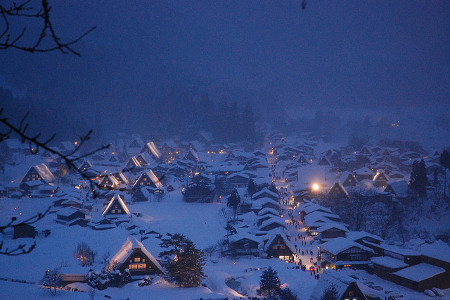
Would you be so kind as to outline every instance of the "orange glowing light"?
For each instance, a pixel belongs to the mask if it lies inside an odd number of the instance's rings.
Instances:
[[[319,185],[317,184],[313,184],[312,187],[313,191],[318,191],[319,189]]]

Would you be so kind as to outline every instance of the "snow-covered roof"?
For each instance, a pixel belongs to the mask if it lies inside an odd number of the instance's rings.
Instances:
[[[353,247],[355,247],[369,252],[374,253],[372,249],[369,248],[343,237],[339,237],[331,240],[327,242],[322,245],[322,249],[323,249],[329,252],[334,255],[336,255],[341,252]]]
[[[443,268],[436,266],[424,263],[422,263],[415,265],[398,271],[393,273],[393,275],[394,275],[405,278],[411,280],[415,282],[419,282],[427,279],[442,273],[447,272]]]
[[[322,232],[333,228],[345,231],[346,233],[348,230],[343,224],[337,223],[325,223],[325,224],[317,229],[317,230],[320,234]]]
[[[329,212],[327,213],[331,213],[333,212],[329,209],[318,204],[310,202],[310,203],[303,205],[302,210],[307,214],[309,214],[315,211],[320,211],[318,210]]]
[[[119,204],[127,215],[130,216],[131,214],[128,208],[124,202],[122,198],[119,194],[116,194],[110,201],[106,208],[105,209],[102,214],[103,216],[108,213],[110,209],[113,204],[113,203],[118,202]]]
[[[389,256],[382,256],[378,257],[372,257],[371,260],[375,264],[394,269],[396,269],[408,267],[408,264],[405,263],[401,260],[393,258]]]
[[[155,157],[159,159],[160,157],[161,159],[162,155],[161,153],[153,141],[146,144],[146,145],[151,152]]]
[[[280,207],[280,206],[279,202],[270,198],[263,197],[265,198],[260,198],[254,201],[253,202],[252,207],[256,208],[260,208],[269,203],[275,205],[276,207]]]
[[[44,180],[45,182],[50,183],[48,182],[53,182],[55,179],[54,175],[52,173],[47,166],[44,163],[39,165],[34,166],[34,167],[39,174]]]
[[[308,224],[317,222],[318,220],[322,220],[325,222],[335,219],[339,220],[340,218],[339,216],[331,213],[328,213],[319,211],[315,211],[311,213],[306,215],[305,218],[305,223]]]
[[[261,237],[256,237],[256,236],[246,232],[242,232],[244,233],[238,233],[229,237],[230,244],[231,243],[233,243],[239,241],[243,239],[247,239],[255,242],[259,244],[261,241]]]
[[[270,235],[269,240],[265,243],[264,247],[264,251],[267,251],[269,247],[273,242],[277,236],[280,236],[288,247],[289,247],[290,251],[294,253],[296,252],[295,248],[284,233],[280,231],[278,231],[271,234]]]
[[[259,229],[261,229],[269,225],[274,224],[278,224],[284,227],[286,227],[286,224],[281,218],[277,217],[274,216],[264,221],[259,227]]]
[[[333,270],[329,270],[325,269],[323,273],[316,285],[311,295],[310,300],[321,300],[325,290],[332,286],[336,289],[337,295],[337,299],[341,299],[348,287],[352,283],[356,281],[354,279],[339,272]]]
[[[364,231],[350,231],[346,233],[346,238],[355,241],[359,239],[363,239],[367,237],[377,240],[381,242],[384,240],[378,236],[375,235]]]
[[[262,189],[262,190],[258,192],[253,195],[253,198],[257,198],[265,193],[267,193],[267,194],[272,196],[276,199],[280,198],[279,197],[278,194],[275,193],[266,188]]]
[[[430,257],[450,263],[450,246],[444,242],[442,241],[438,241],[431,244],[423,244],[420,249],[421,253],[426,256]]]
[[[162,273],[164,271],[159,263],[153,256],[144,246],[144,245],[133,237],[128,237],[127,239],[116,254],[114,255],[110,261],[109,265],[110,267],[117,262],[120,266],[121,265],[128,259],[135,249],[140,249]]]
[[[272,208],[268,207],[262,209],[258,212],[258,216],[262,216],[266,214],[271,214],[277,216],[279,215],[279,212],[276,210]]]

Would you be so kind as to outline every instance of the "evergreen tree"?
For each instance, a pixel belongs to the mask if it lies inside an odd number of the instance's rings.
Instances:
[[[181,234],[169,235],[169,238],[162,239],[160,246],[169,250],[163,251],[158,255],[165,260],[164,264],[167,270],[171,280],[176,282],[183,287],[195,287],[201,285],[201,280],[206,277],[203,271],[203,267],[205,263],[205,254],[195,247],[194,243]]]
[[[428,186],[429,185],[427,176],[426,172],[426,168],[424,160],[419,161],[421,162],[414,161],[413,165],[412,166],[412,170],[409,185],[412,190],[416,193],[421,196],[425,196],[426,194],[426,186]]]
[[[229,223],[228,223],[226,227],[225,228],[226,232],[227,230],[226,238],[227,236],[227,240],[229,243],[229,236],[233,235],[237,233],[236,229]]]
[[[299,298],[288,288],[287,288],[280,290],[280,292],[278,294],[280,298],[280,300],[296,300]]]
[[[271,268],[273,267],[270,267],[262,273],[260,281],[260,287],[257,291],[258,295],[272,299],[276,297],[279,293],[281,291],[279,279],[276,271]]]
[[[234,213],[234,219],[236,219],[236,215],[238,207],[240,203],[240,196],[237,190],[235,189],[234,189],[229,197],[228,196],[227,206],[232,208]]]
[[[250,178],[247,186],[247,191],[251,197],[252,200],[253,194],[255,194],[257,190],[257,189],[255,184],[253,180],[253,179]]]
[[[324,290],[324,292],[321,298],[321,300],[338,300],[338,293],[336,287],[333,285],[330,286]]]

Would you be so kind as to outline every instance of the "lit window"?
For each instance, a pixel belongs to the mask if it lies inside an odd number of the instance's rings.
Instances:
[[[135,257],[134,260],[134,262],[139,262],[142,260],[138,257]]]

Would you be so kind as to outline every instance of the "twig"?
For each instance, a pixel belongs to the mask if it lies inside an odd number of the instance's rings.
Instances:
[[[77,43],[91,32],[96,29],[96,26],[92,27],[76,38],[68,42],[62,42],[60,37],[57,35],[50,17],[51,7],[48,2],[48,0],[42,0],[39,9],[36,9],[29,5],[32,1],[28,0],[22,2],[20,5],[13,2],[10,8],[0,4],[0,15],[3,20],[4,25],[4,29],[0,34],[0,49],[5,49],[12,48],[32,53],[38,52],[42,53],[55,51],[58,50],[64,54],[70,53],[80,57],[82,55],[71,47]],[[12,38],[9,18],[26,18],[37,19],[42,22],[42,28],[36,42],[30,46],[21,45],[17,44],[24,38],[27,27],[24,27],[18,35]],[[44,40],[50,40],[53,45],[51,46],[43,47],[42,44]]]

